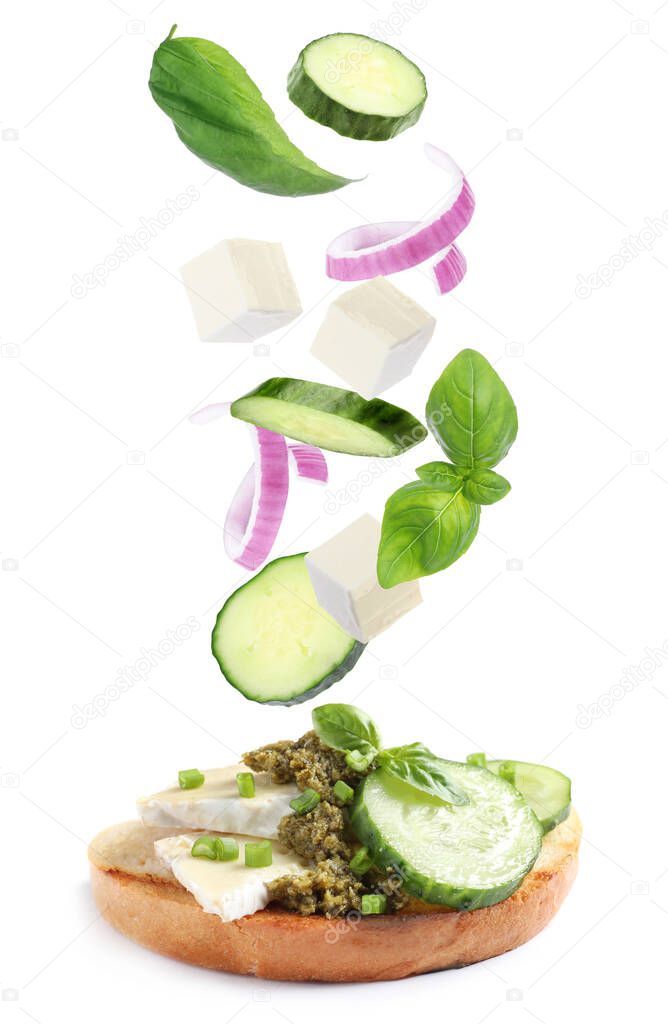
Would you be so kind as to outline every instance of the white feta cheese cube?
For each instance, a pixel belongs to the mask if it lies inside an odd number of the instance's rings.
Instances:
[[[181,272],[191,304],[200,338],[204,341],[250,342],[288,324],[302,312],[299,297],[281,244],[247,239],[224,240],[183,266]]]
[[[346,631],[364,644],[383,631],[422,601],[417,580],[403,583],[389,589],[383,589],[377,581],[376,563],[381,531],[378,521],[366,513],[328,541],[308,554],[305,561],[318,602],[339,624]]]
[[[434,332],[435,320],[419,305],[384,278],[379,277],[351,289],[332,302],[311,349],[312,354],[342,378],[347,385],[367,399],[373,398],[410,374]]]

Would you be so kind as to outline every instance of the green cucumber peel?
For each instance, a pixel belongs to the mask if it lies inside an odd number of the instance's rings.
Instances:
[[[450,362],[432,388],[426,406],[427,425],[450,462],[434,461],[421,466],[416,471],[419,479],[403,486],[391,495],[385,506],[377,564],[377,576],[381,587],[388,589],[401,583],[439,572],[451,565],[468,550],[478,531],[481,507],[501,500],[511,489],[510,483],[492,469],[507,454],[517,435],[518,423],[515,405],[507,387],[483,355],[466,348]]]
[[[155,52],[149,78],[149,89],[156,104],[171,118],[178,136],[187,148],[206,163],[250,188],[272,194],[293,197],[331,192],[347,185],[351,180],[323,169],[294,145],[279,124],[255,83],[230,53],[213,42],[195,37],[174,37],[176,24]]]
[[[361,774],[377,766],[409,787],[435,798],[444,804],[462,805],[468,802],[468,798],[452,781],[445,770],[446,762],[436,756],[420,742],[397,747],[382,749],[379,730],[367,713],[351,705],[341,704],[327,704],[315,709],[312,713],[313,728],[322,743],[345,754],[347,766]]]

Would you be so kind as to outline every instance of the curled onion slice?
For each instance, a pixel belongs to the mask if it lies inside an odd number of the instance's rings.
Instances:
[[[450,187],[436,214],[428,220],[393,222],[362,225],[345,232],[330,243],[327,250],[326,273],[335,280],[353,281],[388,275],[418,265],[450,245],[469,223],[475,207],[474,196],[463,173],[450,156],[433,145],[427,144],[425,148],[426,156],[450,177]]]
[[[289,469],[292,462],[300,478],[322,483],[327,483],[328,471],[325,456],[319,448],[307,444],[287,443],[284,436],[266,429],[248,425],[254,448],[254,463],[245,474],[232,499],[224,524],[224,546],[229,557],[249,570],[256,570],[269,556],[283,520],[289,489]],[[215,403],[196,411],[189,418],[195,425],[206,425],[229,414],[231,403]]]
[[[242,480],[231,502],[224,525],[224,546],[229,557],[250,570],[256,569],[269,555],[281,525],[288,496],[289,484],[288,448],[284,437],[271,431],[254,426],[250,428],[255,449],[254,463]]]

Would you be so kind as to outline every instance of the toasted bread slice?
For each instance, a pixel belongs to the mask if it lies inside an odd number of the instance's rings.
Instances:
[[[154,855],[154,840],[188,830],[152,828],[135,821],[111,827],[96,837],[89,849],[93,895],[102,915],[120,932],[149,949],[192,964],[235,973],[285,980],[342,982],[388,980],[479,962],[517,947],[540,932],[556,913],[575,879],[581,826],[576,812],[546,836],[537,862],[515,894],[497,905],[464,913],[413,900],[401,914],[332,920],[320,916],[304,917],[273,907],[226,924],[214,914],[206,913]]]

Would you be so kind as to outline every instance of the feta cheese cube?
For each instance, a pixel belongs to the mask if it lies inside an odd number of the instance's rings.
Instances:
[[[381,531],[380,522],[366,513],[342,531],[307,555],[305,561],[318,602],[339,624],[346,632],[365,643],[383,631],[422,601],[417,580],[403,583],[389,589],[382,589],[377,579],[376,563]]]
[[[312,354],[342,378],[347,385],[367,399],[374,397],[409,375],[433,334],[436,321],[423,308],[384,278],[379,277],[351,289],[332,302],[311,349]]]
[[[183,266],[181,272],[191,304],[200,338],[204,341],[250,342],[286,325],[303,311],[281,244],[247,239],[224,240]]]

